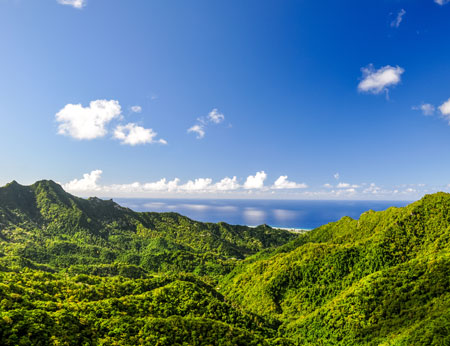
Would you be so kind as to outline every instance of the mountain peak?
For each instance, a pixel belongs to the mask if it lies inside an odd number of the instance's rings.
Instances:
[[[2,187],[0,187],[0,195],[11,195],[11,196],[15,195],[19,195],[23,193],[28,189],[27,187],[20,184],[16,181],[14,180]]]
[[[12,189],[23,188],[24,186],[20,184],[15,180],[14,180],[9,183],[8,183],[4,186],[1,188]]]
[[[45,180],[40,180],[35,182],[32,186],[47,186],[57,188],[61,188],[62,190],[62,186],[61,185],[57,183],[52,180],[47,180],[43,179]]]

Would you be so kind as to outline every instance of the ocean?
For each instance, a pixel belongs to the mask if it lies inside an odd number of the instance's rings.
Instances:
[[[364,212],[371,209],[375,211],[385,210],[390,207],[401,207],[411,203],[407,201],[316,201],[294,200],[226,200],[220,199],[216,200],[210,199],[142,199],[118,198],[114,201],[135,211],[172,212],[176,212],[195,220],[206,222],[218,222],[222,221],[231,224],[254,226],[262,224],[267,224],[273,227],[303,229],[312,229],[327,223],[336,221],[346,215],[356,219]]]

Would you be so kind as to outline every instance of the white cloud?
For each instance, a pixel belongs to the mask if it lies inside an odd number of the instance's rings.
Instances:
[[[58,134],[67,135],[80,140],[88,140],[105,136],[107,133],[106,125],[114,119],[120,117],[121,111],[121,107],[118,101],[112,100],[98,100],[90,102],[89,107],[84,107],[80,104],[68,104],[56,114],[55,118],[58,123],[60,123],[58,127]]]
[[[430,116],[434,114],[435,110],[435,109],[434,105],[428,103],[424,103],[421,105],[412,107],[413,110],[419,110],[426,116]]]
[[[280,176],[274,183],[272,187],[274,189],[298,189],[307,188],[307,185],[303,183],[297,183],[289,181],[288,180],[288,176]]]
[[[217,124],[222,123],[225,118],[225,117],[221,112],[220,114],[218,110],[219,109],[215,108],[205,117],[201,117],[197,118],[198,123],[194,125],[187,130],[188,133],[195,133],[197,134],[196,139],[200,139],[204,137],[206,132],[206,128],[210,123]]]
[[[135,113],[141,113],[142,111],[142,107],[138,105],[133,106],[131,107],[131,111]]]
[[[442,6],[443,5],[444,5],[450,2],[450,0],[434,0],[434,2]]]
[[[219,113],[217,108],[215,108],[208,114],[207,119],[211,122],[212,122],[216,124],[221,123],[224,119],[225,118],[223,114]]]
[[[382,192],[381,188],[377,186],[376,185],[375,183],[371,183],[368,187],[363,190],[363,193],[368,194],[375,194],[373,195],[380,194]]]
[[[190,192],[207,192],[228,191],[235,190],[240,188],[240,186],[237,182],[237,177],[230,178],[226,177],[221,180],[215,184],[212,184],[212,179],[208,178],[198,178],[193,180],[189,180],[187,183],[180,185],[180,179],[176,178],[172,181],[168,181],[164,178],[156,182],[150,183],[142,184],[143,189],[147,191],[166,191],[171,192],[175,191]]]
[[[396,27],[397,29],[400,25],[403,19],[403,17],[406,13],[407,12],[403,9],[401,9],[397,15],[397,16],[391,23],[391,27]]]
[[[331,184],[322,185],[328,189],[315,189],[287,191],[275,186],[283,186],[286,182],[291,186],[286,176],[276,179],[284,183],[274,184],[270,187],[263,185],[267,177],[265,172],[261,171],[247,178],[244,185],[239,184],[236,176],[224,178],[215,182],[210,178],[200,178],[189,180],[183,185],[179,178],[168,179],[164,178],[156,181],[105,185],[100,183],[102,170],[95,170],[89,173],[83,174],[82,178],[72,180],[62,185],[65,190],[83,196],[126,197],[145,197],[187,195],[210,196],[231,195],[246,198],[251,195],[264,196],[286,195],[300,199],[347,199],[382,200],[393,199],[404,200],[405,196],[409,198],[419,198],[426,193],[442,191],[443,186],[432,187],[422,184],[406,184],[382,188],[373,183],[369,184],[363,183],[359,185],[346,183],[337,184],[334,188]]]
[[[142,189],[142,185],[138,182],[132,182],[134,183],[126,184],[115,184],[108,186],[103,186],[99,189],[103,191],[104,192],[111,193],[121,193],[140,192]]]
[[[102,174],[102,170],[95,170],[90,173],[83,174],[83,179],[75,179],[63,185],[63,188],[68,191],[95,191],[100,189],[97,183],[100,178]]]
[[[362,92],[367,92],[375,94],[378,94],[384,91],[388,93],[388,87],[393,86],[401,82],[401,76],[404,72],[404,69],[398,66],[397,67],[393,67],[389,65],[383,67],[377,70],[374,69],[373,65],[369,65],[368,67],[361,69],[363,74],[363,78],[358,86],[358,90]]]
[[[440,106],[439,105],[439,109],[442,115],[442,117],[448,121],[450,125],[450,98]]]
[[[215,184],[215,188],[220,191],[225,191],[236,190],[240,188],[240,185],[238,184],[236,176],[235,176],[232,178],[226,177],[224,178],[219,182]]]
[[[168,181],[164,178],[156,182],[151,183],[147,183],[143,185],[143,189],[149,191],[173,191],[177,190],[180,179],[176,178],[170,181]]]
[[[128,184],[99,185],[98,182],[101,177],[102,170],[96,170],[89,173],[84,174],[82,179],[75,179],[62,186],[69,192],[91,192],[108,196],[127,195],[145,195],[146,193],[159,192],[163,193],[167,192],[178,193],[222,193],[239,190],[243,193],[242,186],[239,184],[236,175],[232,178],[226,177],[215,183],[211,178],[199,178],[187,181],[185,184],[180,184],[180,179],[176,178],[172,180],[168,180],[164,178],[154,182],[149,182],[145,183],[135,182]],[[247,186],[252,189],[262,189],[266,174],[263,172],[259,172],[254,176],[249,176]]]
[[[179,186],[180,191],[181,190],[190,192],[191,191],[202,191],[209,190],[212,182],[212,179],[208,178],[200,178],[193,180],[189,180],[186,184]]]
[[[156,140],[154,139],[158,134],[151,129],[147,129],[138,125],[134,123],[129,123],[126,125],[118,125],[114,131],[113,138],[120,140],[122,144],[127,144],[132,146],[149,143],[153,143],[168,144],[164,139]]]
[[[344,182],[340,183],[335,187],[340,188],[346,188],[350,187],[350,184],[346,183],[342,183]]]
[[[189,133],[195,133],[197,134],[196,138],[199,139],[203,138],[205,136],[205,132],[204,127],[203,125],[195,125],[191,127],[186,131]]]
[[[64,5],[68,5],[78,9],[82,9],[85,5],[86,7],[87,0],[57,0],[58,3]]]
[[[244,184],[244,188],[247,189],[260,189],[264,187],[264,182],[267,178],[267,174],[263,171],[259,172],[258,172],[253,176],[248,176],[245,183]]]
[[[359,185],[346,183],[342,182],[340,183],[335,187],[339,189],[352,188],[356,188],[360,187]]]
[[[103,137],[108,133],[107,125],[114,119],[123,119],[119,102],[115,100],[98,100],[91,101],[88,107],[84,107],[80,104],[68,104],[55,115],[56,121],[59,123],[58,128],[58,134],[70,136],[76,139],[83,140],[88,140]],[[154,143],[167,144],[167,141],[163,139],[155,140],[157,133],[151,129],[147,129],[134,123],[129,123],[125,125],[117,125],[113,134],[113,138],[121,140],[121,144],[126,144],[134,146],[139,144]],[[143,109],[139,106],[134,106],[130,108],[134,112],[139,112]]]

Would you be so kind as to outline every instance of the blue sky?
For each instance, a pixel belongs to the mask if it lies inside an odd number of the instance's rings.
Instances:
[[[2,159],[0,183],[16,180],[26,185],[43,178],[61,182],[67,190],[79,195],[160,197],[182,196],[222,198],[381,199],[415,199],[428,192],[448,190],[450,163],[446,156],[450,147],[450,57],[450,5],[443,0],[303,1],[252,1],[54,0],[0,0],[0,118],[1,124],[0,151]]]

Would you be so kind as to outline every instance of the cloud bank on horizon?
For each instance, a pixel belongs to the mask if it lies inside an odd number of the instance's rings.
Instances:
[[[305,183],[299,183],[288,180],[288,176],[284,175],[277,178],[272,185],[264,185],[268,175],[263,171],[258,172],[254,175],[249,175],[242,183],[236,176],[223,178],[216,182],[209,178],[198,178],[182,183],[180,178],[169,179],[165,178],[151,182],[134,182],[126,184],[116,184],[104,185],[100,183],[103,174],[103,170],[94,170],[89,173],[85,173],[82,178],[72,180],[62,185],[65,190],[76,195],[86,197],[90,196],[111,197],[174,197],[182,194],[190,196],[240,198],[272,198],[278,195],[292,198],[315,199],[382,199],[388,196],[401,200],[413,198],[420,194],[434,192],[423,184],[405,184],[388,189],[380,187],[374,183],[351,184],[344,182],[338,182],[334,185],[329,183],[323,184],[322,188],[312,189]]]
[[[85,173],[81,179],[75,179],[63,185],[64,189],[70,192],[95,192],[118,193],[142,193],[163,192],[212,193],[242,190],[255,190],[268,191],[272,189],[302,189],[307,188],[307,184],[291,182],[287,180],[288,176],[280,176],[271,187],[263,185],[268,175],[263,171],[258,172],[254,175],[248,176],[243,184],[239,184],[237,177],[226,177],[215,183],[211,178],[198,178],[190,180],[183,184],[180,184],[181,180],[177,178],[170,180],[163,178],[158,181],[144,183],[136,182],[129,184],[115,184],[107,186],[98,184],[103,172],[102,170],[94,170],[89,173]]]

